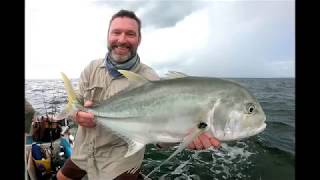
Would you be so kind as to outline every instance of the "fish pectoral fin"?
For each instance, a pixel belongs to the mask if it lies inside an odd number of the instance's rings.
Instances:
[[[125,158],[130,156],[134,154],[143,148],[144,148],[145,144],[129,139],[126,140],[126,141],[128,144],[128,150],[124,157],[125,157]]]
[[[180,149],[181,147],[181,151],[187,146],[197,137],[206,130],[207,126],[208,126],[207,123],[203,122],[200,122],[195,129],[194,127],[193,130],[191,130],[189,134],[185,137],[183,141],[180,145],[178,149]]]
[[[183,140],[180,144],[176,151],[172,153],[169,157],[153,170],[145,177],[148,177],[154,172],[162,166],[162,165],[166,163],[176,155],[180,152],[185,149],[185,147],[189,145],[195,138],[205,131],[207,127],[207,123],[203,122],[201,122],[196,126],[198,127],[193,128],[189,134]]]

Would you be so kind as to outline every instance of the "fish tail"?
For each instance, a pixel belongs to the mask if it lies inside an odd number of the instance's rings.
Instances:
[[[67,76],[62,72],[61,73],[62,77],[67,94],[68,98],[68,104],[66,106],[64,111],[68,113],[73,113],[71,112],[76,111],[76,107],[74,105],[77,103],[76,94],[72,86],[71,82]]]

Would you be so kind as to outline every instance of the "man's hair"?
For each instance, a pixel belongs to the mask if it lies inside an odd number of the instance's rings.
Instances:
[[[125,10],[124,11],[123,9],[119,11],[113,15],[109,23],[109,27],[108,31],[109,33],[111,23],[115,18],[122,17],[127,17],[133,19],[137,22],[138,26],[139,37],[141,37],[141,22],[139,18],[137,17],[133,11]]]

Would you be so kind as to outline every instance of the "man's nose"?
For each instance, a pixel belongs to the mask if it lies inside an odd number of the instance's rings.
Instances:
[[[126,41],[126,35],[123,33],[122,32],[118,38],[118,42],[121,43],[125,43]]]

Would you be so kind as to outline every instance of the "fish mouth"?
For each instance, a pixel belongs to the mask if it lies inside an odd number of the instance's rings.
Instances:
[[[258,128],[255,132],[256,133],[252,135],[254,135],[260,133],[266,129],[266,123],[262,123],[264,124]]]
[[[240,140],[248,138],[252,136],[254,136],[260,133],[266,129],[266,123],[264,123],[259,127],[251,130],[245,131],[247,130],[243,130],[244,133],[237,134],[237,135],[233,133],[228,133],[224,132],[221,138],[216,137],[221,141],[231,141]],[[248,133],[245,133],[246,132]]]
[[[245,134],[243,134],[243,135],[239,137],[239,139],[243,139],[248,138],[252,136],[254,136],[260,133],[266,129],[266,123],[263,123],[259,128],[249,131],[249,133]]]

